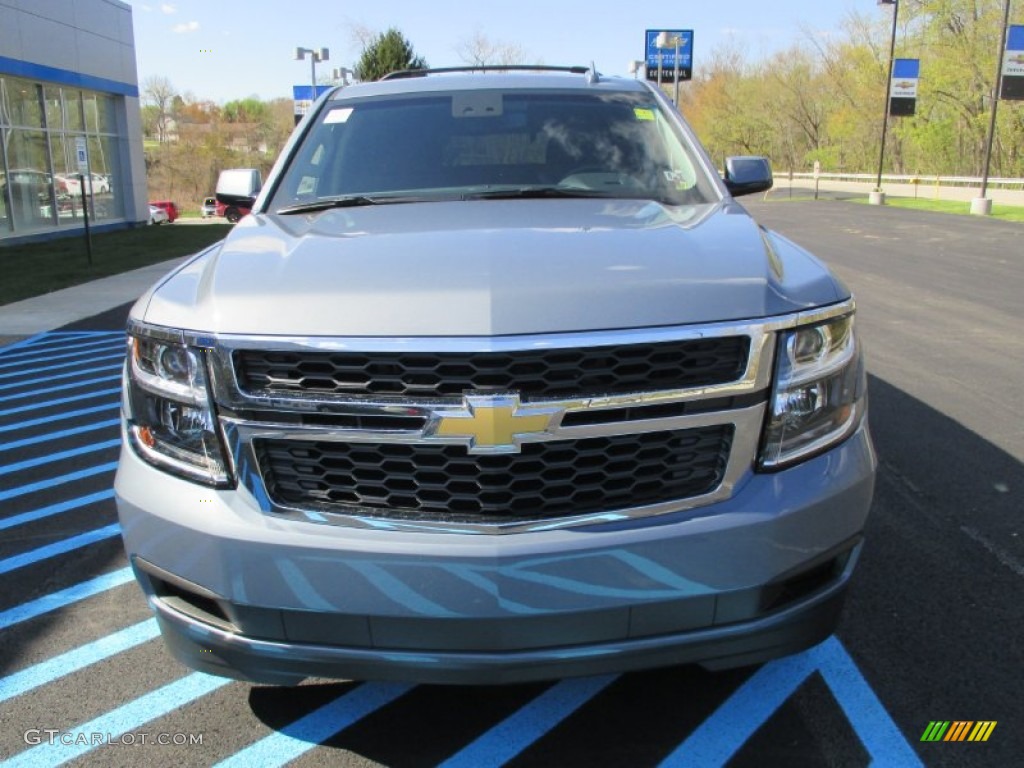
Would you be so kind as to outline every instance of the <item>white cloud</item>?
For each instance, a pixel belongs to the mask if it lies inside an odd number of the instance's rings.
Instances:
[[[181,34],[194,32],[198,30],[200,26],[197,21],[189,21],[189,22],[176,25],[172,28],[173,32]]]
[[[161,11],[165,14],[170,15],[176,13],[177,9],[175,5],[168,3],[162,3],[160,6]]]

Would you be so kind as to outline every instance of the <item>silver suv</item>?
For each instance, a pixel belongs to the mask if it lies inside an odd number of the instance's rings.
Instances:
[[[771,172],[764,158],[730,158],[722,179],[673,105],[647,83],[604,77],[582,67],[538,71],[416,72],[337,90],[322,98],[294,133],[248,216],[221,242],[195,256],[149,291],[131,311],[123,406],[125,444],[115,485],[127,553],[174,655],[197,670],[262,682],[292,684],[308,676],[455,683],[501,683],[695,662],[714,669],[753,663],[809,647],[832,632],[857,555],[872,495],[875,459],[867,428],[865,378],[850,293],[823,265],[791,242],[758,226],[732,196],[769,188]]]

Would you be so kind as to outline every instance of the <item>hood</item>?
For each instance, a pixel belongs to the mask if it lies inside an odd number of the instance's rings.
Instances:
[[[819,262],[787,240],[761,229],[737,203],[671,208],[647,201],[581,199],[462,201],[379,205],[296,215],[254,214],[243,219],[223,242],[180,267],[139,302],[147,323],[224,334],[322,336],[491,336],[637,328],[760,318],[838,302],[849,294]]]

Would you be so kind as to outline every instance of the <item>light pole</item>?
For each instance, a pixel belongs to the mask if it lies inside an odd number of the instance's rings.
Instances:
[[[997,108],[1001,89],[1000,83],[1006,47],[1007,28],[1009,19],[1010,0],[1005,0],[1004,12],[1001,29],[999,54],[997,60],[992,102],[992,109],[987,137],[983,175],[980,196],[972,201],[970,210],[972,214],[983,215],[990,215],[992,202],[986,196],[990,165],[992,148],[996,123]]]
[[[644,67],[645,61],[631,60],[628,66],[628,71],[634,75],[634,79],[638,79],[638,73],[642,67]]]
[[[295,50],[295,60],[304,60],[307,53],[310,54],[311,68],[311,81],[312,87],[311,102],[316,100],[316,76],[315,67],[316,63],[329,60],[329,48],[322,48],[318,51],[310,48],[297,47]]]
[[[659,49],[659,88],[661,79],[660,74],[661,49],[674,47],[675,51],[674,70],[674,102],[678,108],[680,75],[679,58],[679,51],[681,43],[681,38],[679,34],[673,35],[666,31],[660,32],[656,40],[656,45]]]
[[[894,6],[887,79],[880,148],[878,169],[875,189],[870,196],[870,204],[884,204],[884,194],[881,189],[881,181],[884,159],[884,153],[888,122],[891,93],[892,74],[899,4],[897,0],[878,0],[878,5],[890,4]]]

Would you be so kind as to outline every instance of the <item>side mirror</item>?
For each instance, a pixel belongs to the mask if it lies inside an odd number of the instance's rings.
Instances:
[[[769,159],[762,156],[734,156],[726,159],[724,176],[723,180],[730,193],[735,197],[769,190],[773,185],[773,177]]]

